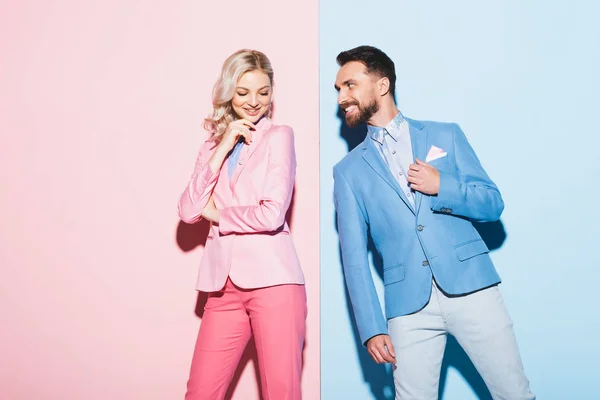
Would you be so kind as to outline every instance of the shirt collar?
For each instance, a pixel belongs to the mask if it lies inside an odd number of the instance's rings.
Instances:
[[[267,130],[272,124],[271,120],[265,115],[263,115],[255,124],[257,130],[262,131]]]
[[[384,136],[387,134],[397,141],[400,135],[400,128],[402,123],[405,119],[400,111],[385,127],[380,127],[368,125],[367,128],[369,134],[371,138],[382,145],[384,144]]]

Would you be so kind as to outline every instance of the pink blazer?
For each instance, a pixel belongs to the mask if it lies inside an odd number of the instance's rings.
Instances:
[[[193,223],[201,219],[201,213],[212,195],[216,206],[220,211],[220,223],[211,225],[199,271],[197,289],[206,292],[218,291],[224,287],[228,276],[237,285],[243,288],[257,288],[283,284],[304,284],[304,278],[285,216],[290,205],[294,184],[296,165],[293,130],[288,126],[277,126],[264,117],[257,125],[257,129],[253,134],[253,142],[243,148],[238,163],[230,180],[228,175],[228,163],[226,159],[219,173],[213,173],[207,163],[217,146],[213,141],[205,141],[199,153],[193,174],[179,201],[178,210],[180,219],[187,223]]]

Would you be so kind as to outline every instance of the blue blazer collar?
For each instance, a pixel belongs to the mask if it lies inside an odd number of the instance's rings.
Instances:
[[[405,194],[401,189],[399,184],[393,176],[379,153],[371,136],[367,133],[365,140],[361,143],[360,147],[363,152],[363,158],[378,174],[381,178],[393,188],[413,213],[418,213],[423,195],[421,192],[415,192],[415,204],[416,210],[414,210]],[[413,157],[424,161],[426,156],[426,150],[427,137],[425,128],[425,124],[419,121],[406,118],[409,124]],[[413,158],[413,163],[416,162]]]

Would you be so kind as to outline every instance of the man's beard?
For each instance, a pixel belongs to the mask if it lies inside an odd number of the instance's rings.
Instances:
[[[379,111],[379,104],[374,100],[364,108],[357,102],[349,102],[345,103],[341,106],[343,110],[353,105],[357,107],[357,113],[351,116],[345,116],[346,122],[350,128],[354,128],[360,124],[368,121],[373,115]]]

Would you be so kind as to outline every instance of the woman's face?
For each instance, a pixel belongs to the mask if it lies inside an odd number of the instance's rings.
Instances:
[[[267,112],[271,103],[272,93],[272,89],[270,80],[267,74],[258,70],[254,70],[243,74],[237,82],[235,93],[231,103],[234,111],[239,118],[243,118],[255,123]]]

